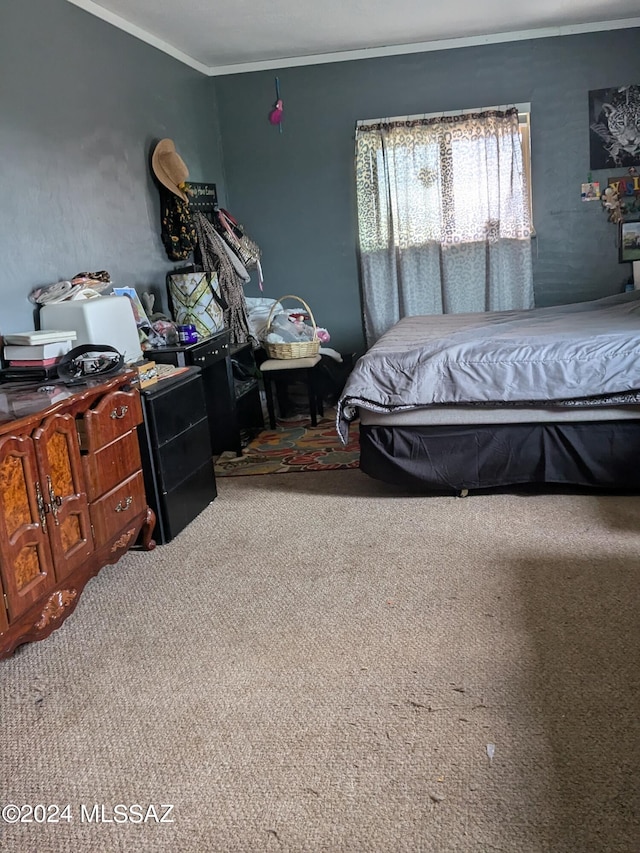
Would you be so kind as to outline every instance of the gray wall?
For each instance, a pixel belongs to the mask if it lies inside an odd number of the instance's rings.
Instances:
[[[0,7],[0,239],[0,333],[33,328],[33,311],[27,297],[33,286],[51,283],[85,270],[109,269],[115,284],[156,290],[164,296],[164,275],[173,265],[167,258],[160,239],[159,194],[149,169],[150,153],[159,138],[170,136],[188,166],[192,180],[215,181],[224,192],[214,87],[210,79],[63,0],[2,0]]]
[[[319,325],[327,326],[338,349],[363,348],[356,253],[356,217],[353,163],[355,122],[361,119],[524,102],[532,103],[532,152],[534,216],[538,237],[533,249],[536,304],[545,305],[596,298],[620,291],[631,266],[617,263],[616,232],[598,203],[584,204],[580,199],[580,184],[588,178],[589,166],[588,90],[639,82],[640,78],[640,31],[635,29],[529,41],[214,78],[217,91],[229,206],[264,250],[265,295],[298,294],[310,303]],[[275,98],[274,76],[279,76],[285,114],[282,135],[266,119]],[[624,174],[624,169],[592,174],[604,184],[609,174]],[[258,295],[254,283],[246,294]]]
[[[620,290],[629,269],[617,263],[616,234],[599,205],[580,202],[580,185],[589,172],[587,90],[640,81],[640,32],[636,29],[229,76],[210,79],[63,0],[2,0],[0,7],[0,217],[0,333],[33,327],[29,290],[85,270],[108,268],[116,284],[154,289],[164,298],[164,275],[171,266],[160,241],[159,197],[149,169],[150,152],[158,138],[170,136],[188,165],[193,180],[217,182],[222,201],[241,219],[263,250],[266,296],[300,295],[312,305],[318,324],[329,328],[336,348],[357,351],[363,347],[356,253],[356,218],[353,168],[354,128],[358,119],[528,101],[532,103],[534,217],[539,237],[534,248],[536,300],[541,305],[593,298]],[[282,134],[266,118],[275,98],[274,77],[278,73],[286,113]],[[246,294],[260,295],[254,280]],[[593,174],[605,183],[609,172]]]

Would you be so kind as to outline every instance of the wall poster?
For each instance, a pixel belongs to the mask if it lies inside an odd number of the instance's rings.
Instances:
[[[615,167],[628,167],[640,165],[640,84],[623,86],[589,91],[590,164],[591,170]]]

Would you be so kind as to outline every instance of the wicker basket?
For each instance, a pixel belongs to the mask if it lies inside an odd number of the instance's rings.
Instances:
[[[296,299],[304,306],[313,326],[313,339],[309,341],[301,341],[282,343],[271,343],[264,341],[263,345],[270,358],[277,359],[293,359],[317,356],[320,348],[320,342],[317,336],[317,328],[312,311],[305,301],[296,295],[288,295],[280,298],[272,305],[266,324],[266,334],[270,333],[272,319],[275,311],[285,299]]]

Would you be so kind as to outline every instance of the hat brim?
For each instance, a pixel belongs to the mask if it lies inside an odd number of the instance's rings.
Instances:
[[[156,146],[152,155],[152,169],[159,182],[183,201],[188,202],[188,197],[184,191],[180,189],[179,185],[188,179],[189,173],[185,163],[176,151],[174,142],[170,139],[163,139]]]

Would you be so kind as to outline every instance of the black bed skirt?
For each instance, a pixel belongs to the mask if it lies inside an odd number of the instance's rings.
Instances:
[[[426,492],[449,493],[523,485],[539,485],[550,484],[620,491],[640,492],[640,420],[590,422],[511,424],[469,426],[417,426],[413,427],[360,425],[360,469],[371,477],[393,484]]]

